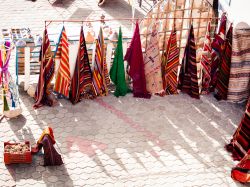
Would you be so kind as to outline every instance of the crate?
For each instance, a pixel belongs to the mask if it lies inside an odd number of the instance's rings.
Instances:
[[[25,152],[27,153],[21,154],[16,154],[8,153],[4,152],[4,163],[6,164],[23,163],[31,163],[32,161],[31,150],[30,143],[31,142],[27,141],[24,143],[27,144],[29,148],[29,151]],[[16,145],[21,143],[16,143],[4,142],[4,149],[6,145]]]

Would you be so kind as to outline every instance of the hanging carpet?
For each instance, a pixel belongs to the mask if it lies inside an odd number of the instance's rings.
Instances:
[[[163,88],[168,95],[173,94],[178,94],[177,87],[178,83],[177,82],[177,75],[179,63],[179,49],[177,46],[177,39],[175,26],[174,26],[172,31],[171,32],[170,37],[167,44],[166,50],[164,54],[162,66],[163,78]]]
[[[185,49],[184,56],[182,62],[181,70],[180,70],[178,87],[181,91],[186,93],[190,95],[192,97],[197,99],[201,98],[199,96],[199,90],[197,72],[196,52],[194,36],[193,26],[192,24],[189,33],[189,35]]]
[[[69,56],[69,44],[65,29],[64,25],[61,32],[61,33],[59,37],[59,40],[57,48],[55,52],[55,60],[59,59],[58,60],[60,61],[59,68],[57,73],[55,82],[54,91],[60,95],[62,95],[66,97],[67,99],[69,96],[70,83],[71,81],[70,75]]]
[[[94,98],[95,94],[92,79],[92,72],[90,67],[88,54],[84,35],[83,28],[84,27],[81,27],[79,45],[78,51],[75,68],[73,76],[71,82],[71,89],[69,97],[70,101],[74,104],[81,101],[82,98]]]
[[[51,82],[54,76],[55,64],[52,51],[51,50],[50,42],[48,36],[47,29],[45,29],[42,42],[39,60],[40,62],[40,73],[38,82],[35,94],[35,101],[34,108],[38,108],[44,105],[52,106],[54,102],[53,98],[51,96],[52,89],[51,88]]]
[[[159,47],[158,40],[158,32],[156,29],[156,24],[154,24],[152,30],[150,37],[150,39],[145,50],[144,63],[145,72],[146,84],[146,90],[152,94],[158,94],[162,95],[164,91],[163,89],[163,85],[161,67],[161,60]]]
[[[137,21],[134,33],[129,47],[124,58],[128,63],[129,67],[128,73],[129,75],[132,79],[133,89],[133,93],[134,97],[145,98],[149,99],[151,96],[148,92],[146,88],[146,84],[145,73],[143,57],[141,45],[140,35],[138,22]]]
[[[102,28],[100,28],[98,39],[96,41],[95,58],[93,72],[93,82],[95,90],[96,95],[103,96],[108,94],[108,89],[107,84],[109,84],[108,77],[107,65],[106,63],[105,56],[104,41]]]
[[[204,45],[202,54],[200,64],[201,62],[202,68],[202,94],[207,94],[209,93],[209,89],[211,80],[211,54],[212,50],[211,45],[211,40],[210,33],[211,29],[210,22],[209,22],[207,27],[207,31],[205,37]]]
[[[117,97],[121,96],[125,96],[128,92],[128,88],[125,77],[125,73],[123,55],[122,37],[122,33],[121,28],[120,26],[118,38],[117,47],[115,51],[115,55],[114,60],[112,66],[110,70],[110,77],[113,83],[115,84],[116,88],[114,95]]]
[[[225,37],[226,31],[226,26],[227,18],[225,13],[222,14],[219,28],[218,33],[219,34],[215,34],[214,39],[211,45],[212,47],[212,52],[211,57],[212,61],[211,68],[211,78],[210,87],[210,91],[214,91],[217,81],[219,69],[221,62],[221,55],[223,51]]]
[[[242,25],[241,27],[243,28],[239,28],[238,24],[234,29],[232,45],[232,51],[231,64],[229,81],[227,98],[229,101],[236,102],[241,102],[247,100],[250,95],[250,26],[248,25]]]
[[[215,91],[215,97],[219,100],[224,99],[222,100],[226,100],[227,98],[228,88],[230,72],[231,63],[232,47],[232,35],[233,29],[231,24],[226,36],[225,43],[223,51],[221,55],[221,64],[219,69],[218,78]]]

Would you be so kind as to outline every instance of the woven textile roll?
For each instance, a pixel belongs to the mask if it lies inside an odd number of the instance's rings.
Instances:
[[[228,91],[228,94],[227,99],[230,101],[237,102],[241,102],[245,100],[249,97],[250,93],[250,27],[247,29],[234,29],[232,47],[231,67],[230,72]]]

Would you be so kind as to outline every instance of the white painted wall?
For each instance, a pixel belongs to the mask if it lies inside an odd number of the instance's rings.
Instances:
[[[223,11],[227,11],[228,15],[228,19],[235,25],[240,22],[244,22],[248,24],[250,27],[250,0],[231,0],[230,7],[229,4],[230,0],[219,0],[219,9],[220,13]]]

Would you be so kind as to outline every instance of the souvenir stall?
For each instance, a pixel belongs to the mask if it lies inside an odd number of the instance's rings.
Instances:
[[[50,106],[56,105],[58,99],[69,99],[73,105],[83,100],[106,96],[110,93],[111,85],[115,87],[114,96],[124,96],[131,91],[135,98],[149,99],[154,95],[162,97],[183,92],[196,99],[200,99],[202,94],[213,94],[218,101],[230,99],[230,95],[235,95],[239,94],[239,89],[235,88],[237,94],[232,93],[235,79],[234,73],[242,66],[236,63],[239,59],[243,61],[249,57],[247,53],[243,60],[238,57],[242,51],[237,49],[238,41],[233,39],[234,30],[232,24],[228,24],[226,11],[219,18],[215,17],[212,5],[206,0],[170,0],[166,1],[159,1],[144,19],[125,18],[107,19],[103,17],[99,20],[46,20],[39,56],[40,70],[38,82],[34,96],[34,108],[36,109],[45,105]],[[131,21],[134,25],[133,36],[125,39],[122,35],[123,28],[119,27],[119,34],[106,25],[115,20]],[[53,23],[61,23],[60,32],[53,45],[49,29]],[[78,24],[75,47],[72,49],[72,41],[69,36],[69,27],[73,24]],[[245,94],[242,98],[246,100],[249,94],[249,80],[242,79],[241,88]],[[247,79],[250,69],[242,68],[247,71],[241,76]],[[247,118],[247,110],[243,122]],[[242,50],[247,50],[246,46]],[[54,45],[55,49],[50,47]]]

